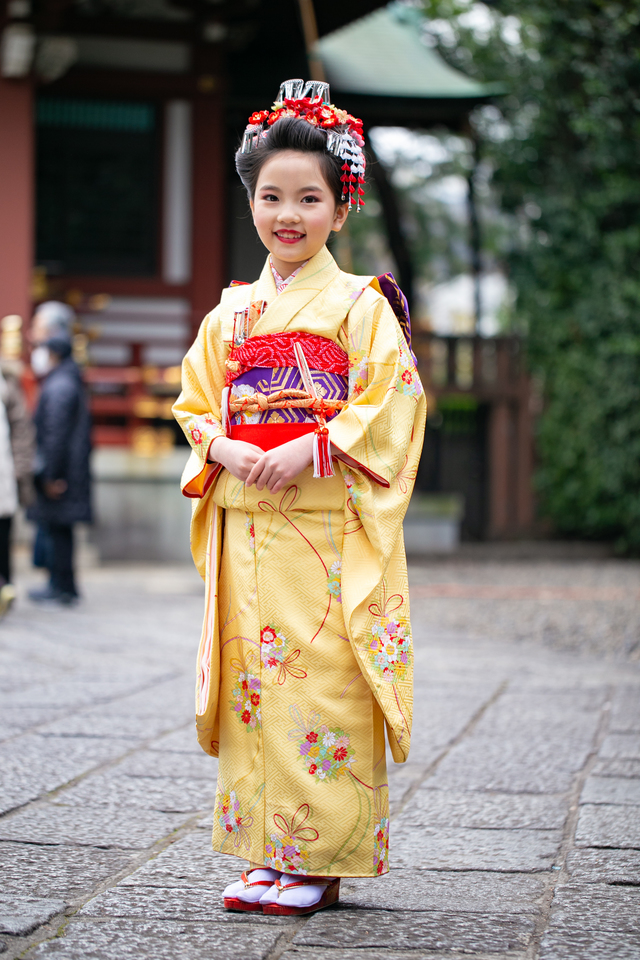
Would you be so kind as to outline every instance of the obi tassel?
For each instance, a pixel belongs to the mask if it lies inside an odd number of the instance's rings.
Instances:
[[[313,448],[314,478],[326,478],[334,475],[334,471],[330,449],[329,431],[326,425],[319,425],[314,432]]]
[[[222,425],[226,435],[229,438],[231,430],[231,425],[229,407],[229,398],[230,388],[226,386],[222,389],[221,402],[221,415]]]
[[[321,402],[319,411],[314,411],[318,424],[314,432],[313,450],[314,478],[326,478],[334,475],[330,447],[329,433],[324,413],[324,404]],[[301,342],[295,342],[294,347],[298,367],[303,384],[310,397],[315,400],[319,399]]]

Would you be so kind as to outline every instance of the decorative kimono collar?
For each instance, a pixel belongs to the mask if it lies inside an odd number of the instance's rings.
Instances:
[[[312,291],[318,292],[325,288],[327,284],[338,276],[340,272],[338,265],[325,245],[321,250],[306,262],[294,275],[287,279],[286,285],[281,294],[288,301],[290,293],[301,288],[310,291],[310,300]],[[276,283],[269,255],[266,259],[261,275],[252,294],[252,300],[265,299],[269,305],[274,299],[274,295],[279,300],[276,289]]]
[[[270,256],[269,261],[276,288],[277,296],[285,290],[288,285],[298,274],[309,261],[305,261],[285,279],[280,274],[275,267]]]

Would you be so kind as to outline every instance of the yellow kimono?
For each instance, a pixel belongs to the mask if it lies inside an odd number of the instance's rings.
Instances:
[[[375,876],[388,870],[388,798],[384,734],[385,722],[393,760],[404,763],[409,751],[412,704],[412,659],[407,576],[401,524],[410,498],[422,444],[426,411],[425,398],[410,351],[393,312],[374,278],[345,275],[324,247],[278,296],[268,260],[257,282],[224,290],[221,302],[205,319],[183,365],[183,391],[173,410],[193,448],[181,482],[184,494],[194,498],[191,541],[194,560],[206,583],[206,607],[198,660],[196,706],[198,739],[205,752],[220,758],[213,835],[214,848],[290,873],[335,876]],[[245,485],[206,458],[212,439],[225,435],[220,407],[235,313],[258,300],[268,303],[250,337],[303,331],[331,340],[349,354],[348,405],[328,422],[330,441],[353,462],[334,461],[335,477],[314,479],[311,466],[276,495]]]

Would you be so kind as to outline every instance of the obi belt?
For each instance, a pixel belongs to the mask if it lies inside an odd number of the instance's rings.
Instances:
[[[348,392],[348,354],[332,340],[311,334],[296,332],[249,338],[233,352],[235,369],[227,375],[230,437],[249,442],[268,450],[315,430],[318,423],[317,412],[321,411],[327,422],[344,406]],[[301,345],[317,397],[313,400],[305,384],[296,359],[295,344]]]

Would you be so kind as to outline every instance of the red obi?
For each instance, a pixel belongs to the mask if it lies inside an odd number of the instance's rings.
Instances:
[[[232,359],[240,364],[238,371],[227,371],[226,384],[230,384],[242,374],[256,367],[298,367],[294,350],[294,343],[301,343],[310,370],[326,371],[347,377],[349,365],[347,353],[332,340],[304,332],[292,332],[247,338],[241,346],[233,348]]]
[[[313,434],[317,423],[284,423],[262,424],[246,424],[232,425],[230,429],[230,439],[239,440],[258,446],[265,452],[278,447],[290,441],[307,434]]]

